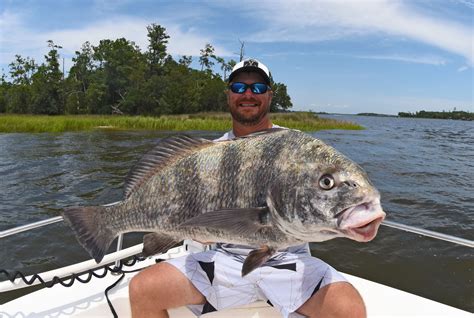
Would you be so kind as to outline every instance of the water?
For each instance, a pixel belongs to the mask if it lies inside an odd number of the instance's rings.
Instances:
[[[351,116],[334,117],[358,122],[368,129],[361,131],[321,131],[313,134],[339,150],[364,167],[382,195],[382,203],[390,220],[474,240],[474,193],[473,189],[474,171],[474,123],[460,121]],[[0,231],[58,215],[63,206],[104,204],[121,199],[123,179],[134,162],[160,138],[174,133],[152,132],[103,131],[56,134],[0,134]],[[474,312],[473,272],[474,258],[472,249],[381,226],[377,239],[367,244],[341,239],[311,245],[313,254],[323,259],[339,270],[401,289],[469,311]],[[20,270],[26,273],[40,272],[88,259],[86,252],[80,247],[70,231],[64,224],[59,223],[0,240],[0,269]],[[125,245],[137,244],[141,239],[139,234],[125,236]],[[212,132],[190,132],[206,138],[216,138],[221,134]],[[17,296],[20,292],[0,294],[0,303]]]

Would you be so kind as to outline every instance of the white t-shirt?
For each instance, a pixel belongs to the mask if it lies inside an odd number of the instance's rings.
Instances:
[[[233,130],[230,131],[226,132],[224,135],[219,138],[214,140],[215,141],[224,141],[231,140],[237,137],[235,135],[233,132]],[[274,124],[273,123],[271,128],[282,128],[287,129],[286,127],[282,127],[278,125]]]

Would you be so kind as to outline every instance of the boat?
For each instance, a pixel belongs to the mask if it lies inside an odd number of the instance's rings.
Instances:
[[[122,250],[122,236],[118,238],[117,251],[106,255],[99,265],[94,260],[90,260],[42,273],[26,277],[21,274],[12,275],[11,280],[0,281],[0,293],[42,284],[50,287],[37,290],[8,302],[0,306],[0,318],[37,317],[131,317],[128,296],[128,285],[132,277],[142,269],[160,261],[201,251],[211,247],[186,239],[183,244],[173,248],[162,254],[146,258],[136,257],[142,251],[143,243]],[[474,317],[472,313],[413,294],[349,274],[342,273],[359,292],[365,301],[368,317]],[[259,301],[248,305],[205,314],[200,317],[212,318],[237,317],[259,318],[280,317],[279,312],[264,301]],[[473,241],[384,220],[383,225],[435,238],[470,247],[474,247]],[[15,234],[62,221],[61,216],[29,224],[0,232],[0,239]],[[182,318],[195,317],[186,307],[169,310],[171,318]]]

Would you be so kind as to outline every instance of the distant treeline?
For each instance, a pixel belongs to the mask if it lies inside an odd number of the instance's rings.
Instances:
[[[441,111],[443,112],[435,111],[426,111],[422,110],[414,113],[408,112],[399,112],[398,115],[400,117],[405,117],[426,118],[445,119],[466,120],[474,120],[474,113],[470,112],[462,111]]]
[[[361,116],[365,116],[382,117],[398,117],[394,115],[383,114],[373,113],[368,112],[370,113],[359,113],[356,115]]]
[[[48,45],[49,49],[44,62],[39,65],[31,58],[17,55],[14,61],[9,64],[9,78],[3,73],[0,79],[0,113],[61,115],[59,114],[108,114],[151,115],[178,114],[226,110],[225,83],[226,76],[237,62],[231,59],[227,61],[215,55],[213,46],[207,43],[201,51],[199,58],[200,70],[191,68],[192,56],[182,56],[177,62],[167,52],[168,36],[164,27],[156,24],[147,26],[149,45],[144,53],[135,43],[124,38],[115,40],[103,39],[96,47],[85,41],[80,51],[76,51],[72,60],[73,64],[66,76],[61,68],[59,51],[62,47],[49,40]],[[275,82],[272,86],[274,94],[271,107],[272,111],[285,110],[293,106],[285,84]]]

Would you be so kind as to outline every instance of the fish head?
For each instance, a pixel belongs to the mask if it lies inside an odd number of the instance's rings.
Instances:
[[[363,169],[358,165],[338,152],[333,148],[317,140],[309,144],[299,159],[293,160],[282,175],[278,185],[273,187],[267,195],[267,204],[270,208],[273,221],[279,229],[288,235],[301,241],[310,242],[324,241],[338,237],[345,237],[356,241],[365,242],[372,240],[376,236],[379,226],[385,217],[385,213],[381,206],[379,192],[374,186]],[[280,185],[291,185],[284,187]]]

